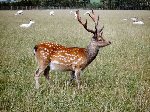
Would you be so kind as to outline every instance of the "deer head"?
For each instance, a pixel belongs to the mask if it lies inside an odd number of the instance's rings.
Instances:
[[[95,29],[93,30],[87,28],[87,20],[87,18],[85,23],[83,23],[80,16],[79,15],[79,10],[76,11],[77,17],[77,18],[80,24],[82,24],[85,29],[89,32],[93,34],[92,40],[91,40],[94,44],[95,42],[95,46],[96,45],[99,47],[104,47],[111,44],[111,42],[110,41],[106,41],[103,37],[103,32],[104,26],[101,28],[98,27],[99,23],[99,15],[97,18],[97,22],[96,19],[93,9],[92,11],[93,12],[88,14],[95,24]]]

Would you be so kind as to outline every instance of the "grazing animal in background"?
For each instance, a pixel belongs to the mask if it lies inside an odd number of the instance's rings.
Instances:
[[[140,20],[136,17],[130,19],[133,21],[133,24],[137,24],[142,25],[144,24],[144,22]]]
[[[16,12],[15,15],[23,15],[23,10],[20,10]]]
[[[103,37],[103,31],[104,25],[102,28],[98,28],[99,20],[99,15],[97,21],[94,12],[92,11],[93,13],[89,15],[94,22],[95,24],[95,28],[94,30],[87,28],[87,19],[85,23],[84,23],[79,15],[79,11],[80,10],[76,11],[77,17],[78,22],[89,32],[93,34],[93,35],[89,44],[86,48],[72,47],[68,47],[58,44],[50,42],[43,42],[36,45],[35,45],[34,49],[34,53],[38,66],[37,70],[35,72],[35,79],[36,85],[35,85],[38,90],[39,86],[39,82],[38,81],[41,73],[44,72],[44,75],[47,80],[49,80],[49,71],[51,70],[66,71],[70,71],[71,78],[69,82],[69,84],[75,79],[76,79],[78,86],[78,90],[80,87],[80,73],[95,59],[98,54],[100,48],[110,45],[111,43],[110,41],[106,41]]]
[[[137,24],[142,25],[144,24],[144,22],[139,20],[137,21],[133,21],[133,24]]]
[[[74,19],[77,19],[77,15],[75,11],[74,13],[74,17],[75,15]]]
[[[70,13],[71,14],[74,12],[71,10]]]
[[[74,19],[77,19],[77,15],[75,11],[74,13],[71,9],[70,14],[70,15],[74,14]]]
[[[54,16],[54,11],[50,11],[50,13],[49,14],[53,16]]]
[[[34,21],[30,20],[31,21],[27,24],[22,24],[19,26],[23,28],[27,28],[31,27],[32,24],[35,23]]]
[[[131,18],[132,21],[137,21],[139,19],[136,17]]]
[[[126,21],[129,20],[125,18],[122,20]]]

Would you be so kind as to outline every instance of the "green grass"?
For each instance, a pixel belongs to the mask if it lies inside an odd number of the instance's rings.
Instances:
[[[49,11],[47,10],[37,11],[33,10],[31,11],[24,11],[24,16],[16,16],[13,14],[17,11],[0,11],[0,88],[0,111],[5,112],[46,112],[113,112],[150,112],[150,26],[149,11],[94,11],[100,15],[100,23],[105,26],[104,31],[104,35],[105,39],[109,40],[113,43],[111,45],[100,50],[100,52],[96,59],[89,65],[81,75],[82,85],[81,90],[78,90],[76,85],[68,86],[65,84],[70,77],[67,72],[50,72],[51,79],[51,83],[49,86],[43,75],[40,80],[40,90],[35,89],[34,73],[37,67],[33,53],[33,48],[36,43],[43,41],[50,41],[69,46],[86,47],[92,35],[87,32],[74,18],[73,15],[69,15],[69,10],[56,10],[55,16],[49,16]],[[135,16],[142,18],[145,23],[144,25],[132,25],[132,21],[122,21],[123,17],[129,19]],[[32,18],[35,22],[31,28],[27,29],[20,28],[19,25],[30,20]],[[88,18],[88,26],[92,29],[94,25],[88,16],[82,14],[86,11],[81,11],[82,19]]]

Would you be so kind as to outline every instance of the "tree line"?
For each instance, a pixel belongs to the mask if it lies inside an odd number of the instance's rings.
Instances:
[[[114,10],[118,9],[123,10],[150,10],[150,0],[100,0],[97,2],[90,2],[90,0],[18,0],[15,2],[0,2],[0,6],[1,8],[7,6],[7,7],[12,6],[36,6],[46,8],[53,7],[57,7],[62,8],[60,7],[77,8],[85,8],[102,9],[109,9]]]

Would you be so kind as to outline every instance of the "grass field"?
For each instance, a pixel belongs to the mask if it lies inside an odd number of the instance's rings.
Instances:
[[[84,71],[81,76],[82,84],[81,90],[78,90],[76,85],[68,86],[65,84],[70,77],[67,72],[50,72],[51,79],[51,83],[49,86],[43,75],[40,80],[40,90],[35,89],[34,73],[37,67],[33,53],[33,49],[34,45],[42,41],[52,41],[67,46],[86,47],[91,38],[92,35],[85,30],[74,18],[74,16],[69,14],[69,10],[55,10],[55,16],[49,16],[49,10],[44,10],[38,11],[32,10],[34,11],[24,11],[24,15],[20,16],[16,16],[13,14],[17,11],[0,11],[0,84],[0,111],[3,112],[150,112],[150,17],[150,11],[144,11],[94,11],[100,15],[100,23],[105,26],[104,30],[104,34],[105,39],[109,40],[113,43],[106,48],[101,49],[97,57]],[[144,25],[133,25],[130,18],[135,16],[142,18],[145,23]],[[27,23],[31,19],[35,21],[35,23],[31,28],[27,29],[20,28],[19,25],[23,23]],[[81,15],[83,20],[88,19],[88,25],[91,29],[95,26],[88,16],[82,14],[86,11],[81,10]],[[128,18],[130,20],[123,21],[124,18]]]

